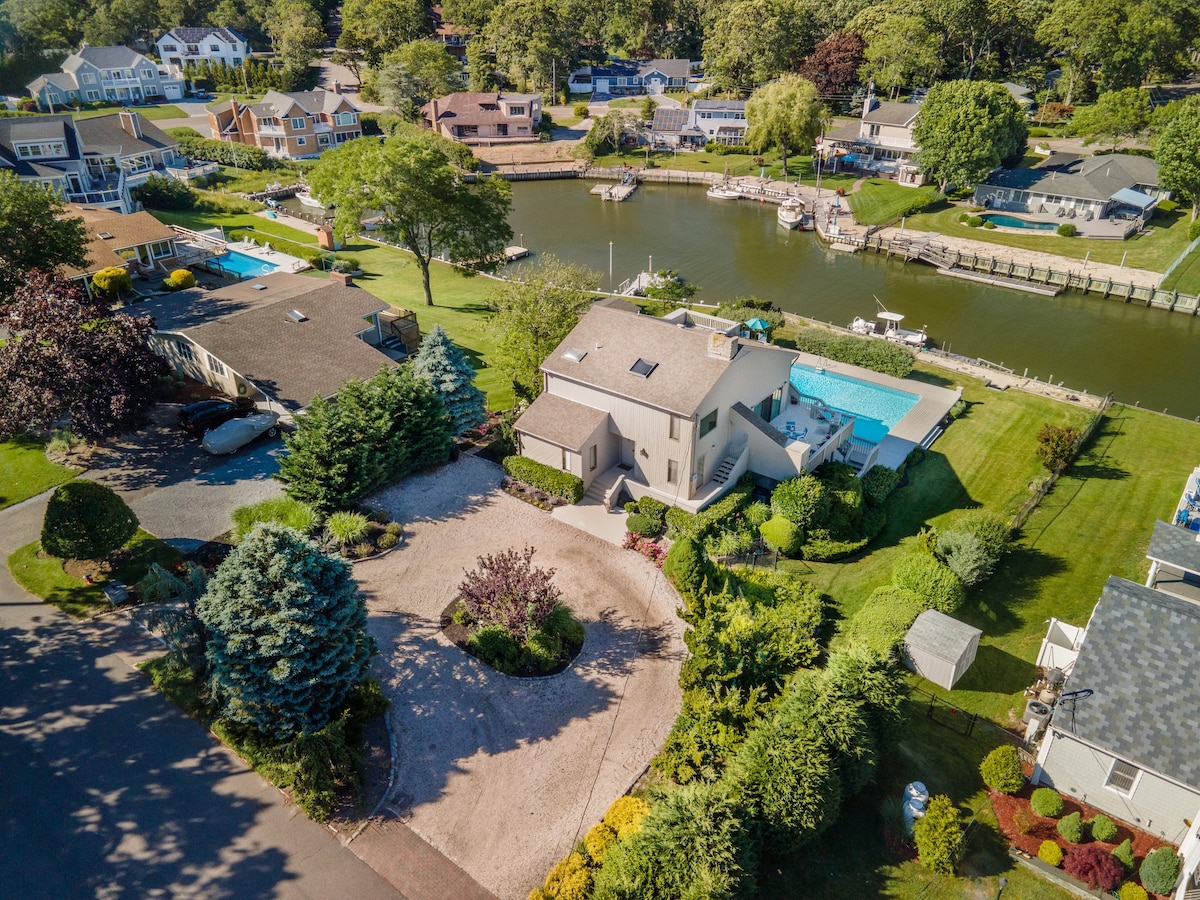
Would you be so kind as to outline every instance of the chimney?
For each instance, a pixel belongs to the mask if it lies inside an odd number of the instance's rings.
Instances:
[[[336,271],[330,271],[330,282],[348,287],[353,286],[353,278],[349,273]]]
[[[139,139],[142,138],[142,132],[138,115],[127,109],[122,109],[119,114],[119,119],[122,129],[134,137]]]
[[[332,93],[340,95],[342,92],[340,83],[336,78],[332,83]]]
[[[873,78],[869,83],[867,94],[865,98],[861,117],[865,118],[870,112],[877,105],[874,92],[875,88]]]
[[[732,360],[738,351],[739,347],[739,339],[717,332],[710,333],[706,354],[710,357],[728,360]]]

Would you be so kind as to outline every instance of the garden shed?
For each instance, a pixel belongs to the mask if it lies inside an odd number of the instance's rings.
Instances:
[[[919,615],[904,639],[905,664],[916,673],[947,689],[952,689],[974,661],[982,631],[935,610],[927,610]]]

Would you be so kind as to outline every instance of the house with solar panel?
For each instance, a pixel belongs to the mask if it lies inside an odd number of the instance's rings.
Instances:
[[[1052,682],[1061,682],[1061,694],[1053,701],[1032,780],[1081,800],[1113,817],[1180,847],[1185,866],[1174,898],[1182,900],[1200,887],[1200,765],[1196,749],[1200,741],[1200,678],[1196,677],[1200,653],[1200,547],[1195,530],[1161,521],[1155,524],[1147,555],[1152,565],[1145,585],[1110,576],[1084,630],[1068,628],[1068,640],[1061,641],[1062,625],[1053,619],[1038,664],[1054,663]]]
[[[745,133],[748,126],[745,113],[745,100],[695,100],[688,109],[659,107],[655,110],[650,137],[653,146],[671,149],[703,149],[708,142],[731,146],[739,146],[745,143]]]

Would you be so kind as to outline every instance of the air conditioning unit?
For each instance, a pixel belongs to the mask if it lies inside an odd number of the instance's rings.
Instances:
[[[1026,709],[1022,719],[1027,725],[1025,733],[1025,739],[1027,743],[1033,742],[1045,728],[1052,715],[1052,708],[1047,704],[1039,700],[1034,699],[1027,702]]]

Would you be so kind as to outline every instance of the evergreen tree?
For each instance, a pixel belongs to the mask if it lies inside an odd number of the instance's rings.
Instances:
[[[270,523],[258,526],[217,569],[197,607],[197,614],[211,634],[206,651],[213,695],[226,719],[253,727],[269,738],[284,740],[323,729],[366,675],[376,646],[366,630],[366,603],[345,560],[328,554],[292,529]]]
[[[426,337],[412,363],[414,373],[429,382],[441,400],[450,419],[450,432],[457,436],[483,423],[487,417],[485,395],[474,385],[475,371],[463,353],[450,339],[439,323]]]

